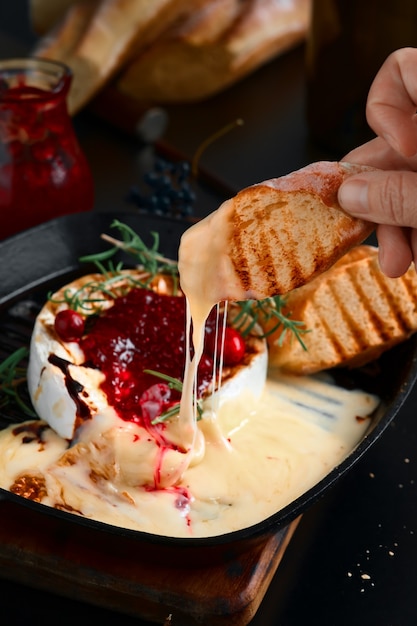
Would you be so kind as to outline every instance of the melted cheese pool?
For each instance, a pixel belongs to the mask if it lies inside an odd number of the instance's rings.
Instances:
[[[328,379],[321,377],[274,376],[269,376],[264,395],[256,401],[243,395],[221,407],[216,414],[207,411],[196,425],[205,440],[205,455],[199,462],[190,465],[177,485],[159,489],[137,486],[135,461],[139,445],[145,445],[132,423],[122,422],[111,410],[88,423],[82,441],[71,446],[43,422],[27,422],[23,425],[11,426],[0,433],[0,486],[15,493],[82,516],[118,526],[166,536],[183,537],[205,537],[219,535],[250,526],[277,512],[316,484],[347,456],[361,439],[369,425],[368,417],[378,405],[378,398],[360,390],[350,391],[337,387]]]

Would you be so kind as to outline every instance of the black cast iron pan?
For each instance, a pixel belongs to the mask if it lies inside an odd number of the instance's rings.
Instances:
[[[160,250],[169,257],[176,258],[180,235],[190,224],[178,220],[147,216],[132,212],[78,214],[57,219],[25,232],[0,243],[0,359],[21,345],[27,345],[35,317],[50,290],[58,287],[78,275],[89,271],[85,264],[80,268],[79,257],[107,248],[107,244],[100,239],[100,233],[112,233],[111,223],[117,219],[131,226],[147,243],[151,243],[151,231],[157,231],[160,236]],[[363,439],[347,458],[316,485],[292,503],[263,521],[248,528],[216,537],[189,539],[164,537],[121,528],[101,523],[35,503],[0,489],[0,498],[22,505],[22,516],[30,508],[30,515],[60,518],[63,528],[83,526],[91,536],[104,533],[115,541],[127,540],[141,543],[142,557],[154,559],[159,552],[165,560],[177,559],[194,561],[196,553],[199,560],[223,558],[224,550],[240,551],[248,549],[283,529],[342,478],[382,434],[402,407],[416,379],[417,371],[417,345],[415,337],[388,352],[369,368],[354,374],[362,388],[378,393],[382,399],[382,404]],[[21,415],[3,412],[0,416],[0,428],[22,419]],[[351,374],[339,371],[340,380],[350,378]]]

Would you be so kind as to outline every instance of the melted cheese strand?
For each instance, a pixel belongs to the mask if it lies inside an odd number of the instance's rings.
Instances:
[[[190,304],[187,298],[186,307],[186,356],[183,385],[180,406],[179,418],[182,435],[182,441],[184,448],[187,452],[192,452],[195,443],[196,427],[196,413],[197,411],[196,402],[197,374],[198,364],[201,358],[203,349],[204,331],[204,324],[194,322],[192,335],[194,350],[194,355],[191,359],[191,333],[192,321]]]
[[[221,391],[222,382],[223,362],[226,323],[225,323],[227,312],[227,301],[224,304],[224,313],[222,331],[221,329],[220,343],[219,338],[220,332],[219,333],[220,311],[220,302],[216,306],[215,337],[214,344],[213,367],[212,381],[211,406],[215,416],[217,414],[219,407],[219,395]],[[220,345],[220,357],[218,354],[219,350],[218,349],[219,343]],[[217,367],[217,363],[219,360],[219,367]]]
[[[212,398],[217,386],[217,362],[218,344],[219,330],[220,308],[218,303],[216,306],[215,336],[214,345],[213,363],[212,386]]]
[[[220,395],[224,362],[224,354],[225,342],[227,314],[228,303],[225,300],[224,305],[224,312],[222,328],[221,335],[219,367],[218,381],[216,398],[214,408],[215,414],[217,414],[219,410]],[[218,315],[219,317],[220,306],[221,305],[217,305],[218,309]],[[217,322],[218,324],[218,317]]]

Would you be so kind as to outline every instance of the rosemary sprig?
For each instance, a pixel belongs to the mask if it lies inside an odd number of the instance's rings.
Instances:
[[[132,228],[118,220],[114,220],[110,227],[118,229],[122,237],[122,241],[116,239],[106,234],[101,235],[102,239],[112,244],[112,248],[101,253],[85,256],[80,258],[80,262],[92,262],[98,264],[113,257],[117,252],[121,250],[133,257],[141,269],[148,273],[153,277],[158,273],[168,274],[174,276],[178,276],[178,267],[177,262],[167,258],[158,252],[159,244],[159,234],[155,232],[151,232],[153,242],[151,247],[146,246],[142,239]]]
[[[239,307],[238,312],[232,321],[233,326],[239,330],[245,337],[251,332],[256,324],[260,324],[262,327],[269,323],[271,320],[275,322],[267,331],[260,335],[258,334],[261,338],[266,338],[282,328],[277,345],[282,346],[288,332],[291,332],[304,350],[308,350],[302,339],[302,335],[310,331],[305,326],[304,322],[291,319],[288,313],[284,312],[287,298],[282,296],[276,296],[257,301],[242,301],[238,303]]]
[[[167,383],[169,388],[177,391],[182,394],[183,385],[182,381],[160,372],[153,370],[149,369],[145,369],[144,373],[150,374],[163,380]],[[166,421],[175,416],[179,413],[180,403],[178,402],[171,407],[166,411],[152,421],[153,425]],[[201,419],[203,411],[200,399],[197,403],[197,419]]]
[[[26,388],[26,368],[21,364],[23,360],[27,358],[29,351],[27,347],[22,347],[16,350],[0,363],[0,408],[3,409],[13,403],[28,417],[36,417],[36,414],[31,406],[24,401],[21,395],[21,390]]]
[[[146,246],[142,239],[132,228],[118,220],[114,220],[110,226],[119,230],[122,240],[118,240],[106,234],[101,235],[102,239],[112,244],[110,249],[97,253],[80,257],[79,261],[83,263],[93,263],[103,278],[98,281],[91,281],[85,284],[77,290],[65,290],[61,298],[53,297],[53,293],[48,296],[50,301],[56,303],[66,303],[69,308],[87,315],[98,313],[109,299],[113,300],[124,295],[131,289],[136,287],[147,288],[157,274],[169,275],[173,283],[173,294],[178,292],[178,266],[176,262],[165,257],[158,252],[159,244],[159,235],[155,232],[151,233],[153,240],[151,247]],[[141,274],[137,278],[123,272],[124,266],[123,262],[114,263],[113,258],[120,250],[132,256]]]
[[[160,372],[150,369],[145,369],[143,372],[157,377],[167,382],[169,388],[177,391],[181,393],[182,392],[183,384],[180,380]]]
[[[51,292],[48,296],[50,301],[57,304],[66,303],[69,308],[87,315],[97,314],[109,300],[113,300],[119,297],[126,295],[130,289],[137,287],[144,288],[148,286],[151,279],[148,274],[143,274],[143,281],[140,276],[136,278],[129,274],[123,274],[121,269],[107,270],[101,273],[103,279],[95,282],[95,280],[87,282],[78,289],[65,289],[61,297],[54,296]]]

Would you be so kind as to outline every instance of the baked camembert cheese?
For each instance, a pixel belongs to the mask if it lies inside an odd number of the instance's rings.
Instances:
[[[177,375],[177,356],[182,350],[181,368],[185,360],[185,300],[182,295],[171,296],[172,283],[159,276],[145,289],[135,285],[144,279],[139,271],[129,271],[112,286],[118,297],[89,294],[95,308],[99,299],[101,312],[88,318],[80,338],[61,338],[55,329],[59,313],[69,310],[66,301],[89,285],[99,284],[102,277],[88,275],[66,286],[48,300],[38,316],[33,333],[28,378],[33,402],[41,419],[11,426],[0,433],[0,486],[40,503],[105,523],[167,536],[198,537],[219,535],[257,523],[293,501],[322,478],[351,451],[367,429],[368,419],[378,404],[378,398],[364,391],[340,389],[328,377],[268,376],[266,341],[257,336],[259,329],[244,341],[244,355],[239,362],[223,365],[220,390],[212,378],[214,355],[205,346],[200,366],[206,374],[200,377],[199,411],[192,443],[182,441],[181,417],[176,410],[171,418],[159,422],[160,412],[179,400],[162,380],[142,370],[156,368],[161,372],[164,359],[168,373]],[[142,341],[154,334],[162,341],[162,355],[156,355],[156,345],[144,362]],[[211,351],[216,324],[216,315],[209,317],[205,335]],[[228,321],[234,316],[229,308]]]
[[[180,242],[179,261],[181,292],[172,277],[145,274],[141,268],[103,276],[86,276],[62,288],[48,300],[38,316],[32,336],[28,380],[32,402],[41,419],[11,426],[0,433],[0,486],[22,496],[105,523],[166,536],[199,537],[221,535],[258,523],[287,506],[322,479],[353,450],[368,428],[368,421],[380,399],[364,390],[339,388],[328,374],[306,377],[267,370],[267,344],[260,328],[244,320],[242,333],[235,327],[243,307],[232,300],[268,297],[299,286],[321,273],[370,232],[374,226],[346,215],[337,205],[335,189],[357,166],[324,163],[311,166],[282,181],[272,181],[244,190],[212,216],[189,230]],[[271,252],[270,237],[287,245]],[[288,233],[296,223],[307,238]],[[271,218],[280,228],[271,230]],[[262,222],[263,208],[270,212]],[[238,241],[246,243],[243,255]]]

